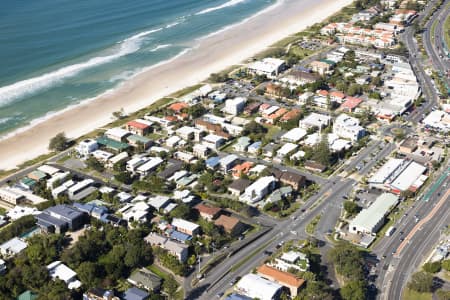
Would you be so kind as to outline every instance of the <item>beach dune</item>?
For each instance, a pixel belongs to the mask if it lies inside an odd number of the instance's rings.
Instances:
[[[113,91],[103,95],[92,101],[85,102],[52,116],[45,120],[0,141],[0,169],[11,169],[24,162],[47,152],[48,141],[59,132],[65,132],[69,138],[75,138],[103,126],[112,121],[112,113],[123,108],[128,113],[144,108],[156,100],[183,88],[205,80],[211,73],[218,72],[230,66],[241,62],[266,48],[277,41],[282,39],[326,18],[352,2],[352,0],[280,0],[276,5],[242,23],[236,24],[225,30],[195,42],[192,50],[168,63],[151,68],[129,80]]]

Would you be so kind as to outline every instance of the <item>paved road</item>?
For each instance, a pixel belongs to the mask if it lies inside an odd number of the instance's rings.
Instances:
[[[274,250],[276,245],[282,241],[294,238],[307,238],[305,228],[317,214],[322,214],[326,216],[325,221],[319,223],[315,236],[324,239],[328,230],[333,230],[339,216],[339,208],[344,200],[343,196],[348,194],[355,182],[349,179],[341,179],[338,177],[332,177],[329,182],[323,184],[319,193],[309,199],[302,208],[307,210],[302,214],[301,209],[292,215],[296,217],[296,220],[290,219],[279,221],[270,233],[262,237],[233,256],[225,260],[218,266],[211,271],[206,277],[190,294],[188,298],[193,299],[212,299],[218,292],[223,292],[230,287],[229,283],[237,276],[241,276],[249,272],[263,261],[265,257],[263,251],[267,249]],[[232,272],[230,270],[234,265],[255,252],[258,252],[241,266]]]
[[[440,10],[434,13],[434,14],[426,24],[426,29],[423,34],[423,38],[424,44],[425,49],[430,58],[430,61],[433,67],[441,74],[442,74],[441,78],[446,82],[447,86],[450,86],[450,79],[446,75],[450,68],[450,62],[447,57],[443,49],[444,43],[444,31],[445,33],[444,24],[446,19],[450,14],[450,9],[445,9],[450,2],[449,0],[446,0],[442,5]],[[433,33],[432,29],[433,25],[435,29]]]
[[[417,232],[405,246],[400,253],[396,253],[399,247],[402,243],[401,239],[406,237],[413,229],[417,224],[415,217],[424,218],[431,212],[436,204],[445,194],[448,189],[447,187],[450,183],[450,177],[448,175],[444,181],[436,186],[431,185],[430,190],[435,191],[430,195],[430,201],[418,200],[414,203],[414,207],[403,216],[399,216],[394,225],[397,229],[390,237],[385,237],[377,243],[373,251],[380,260],[378,267],[378,271],[377,286],[381,292],[381,299],[400,299],[400,294],[407,282],[409,277],[420,264],[422,260],[434,246],[438,238],[439,231],[443,226],[448,224],[450,211],[448,200],[438,211],[434,217],[421,227],[423,228]],[[435,177],[433,183],[437,180]]]

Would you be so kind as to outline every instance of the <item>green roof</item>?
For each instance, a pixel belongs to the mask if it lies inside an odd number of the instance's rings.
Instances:
[[[17,299],[18,300],[33,300],[37,299],[37,294],[34,293],[28,290],[18,296]]]
[[[98,143],[106,147],[114,150],[121,151],[126,149],[129,148],[129,144],[116,141],[111,139],[104,136],[96,139],[97,143]]]
[[[29,187],[33,187],[37,182],[33,179],[26,177],[24,177],[21,181],[21,183]]]
[[[337,64],[333,61],[325,59],[324,59],[320,60],[320,61],[330,65],[333,66]]]
[[[133,134],[128,137],[127,138],[128,141],[132,141],[136,143],[138,142],[142,142],[140,143],[146,144],[150,142],[151,141],[150,139],[143,136]]]

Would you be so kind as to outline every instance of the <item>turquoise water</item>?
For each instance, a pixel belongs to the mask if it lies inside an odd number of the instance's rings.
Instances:
[[[42,119],[52,113],[96,96],[115,87],[120,83],[147,67],[182,54],[192,46],[196,40],[246,18],[273,4],[276,0],[130,0],[41,0],[37,1],[17,0],[2,0],[0,15],[0,136],[37,120]]]

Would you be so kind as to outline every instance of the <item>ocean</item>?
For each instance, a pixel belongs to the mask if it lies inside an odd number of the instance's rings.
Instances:
[[[166,63],[177,56],[182,55],[194,47],[198,40],[212,34],[218,34],[225,28],[246,19],[281,0],[114,0],[41,0],[37,1],[17,0],[3,0],[0,16],[0,136],[4,137],[18,129],[43,120],[53,114],[112,90],[123,82],[147,68],[160,63]]]

